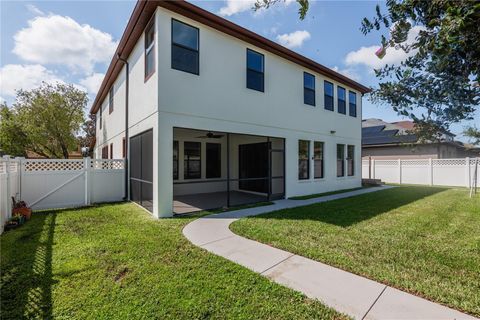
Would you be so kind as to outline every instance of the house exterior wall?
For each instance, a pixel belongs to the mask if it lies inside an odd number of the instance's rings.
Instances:
[[[152,128],[154,136],[154,215],[158,217],[171,216],[173,209],[173,197],[174,191],[172,171],[174,128],[185,128],[285,138],[286,197],[361,186],[361,93],[341,84],[347,91],[347,115],[339,114],[337,110],[337,82],[282,58],[163,8],[157,8],[155,18],[157,63],[155,74],[144,84],[144,40],[142,35],[129,58],[130,66],[130,117],[129,122],[130,136]],[[196,75],[171,69],[171,22],[172,18],[199,28],[200,46],[199,52],[200,74]],[[124,123],[123,117],[125,89],[124,70],[116,81],[115,111],[108,115],[108,94],[103,104],[103,131],[97,128],[97,139],[96,156],[100,158],[102,146],[114,141],[114,157],[121,156],[121,142]],[[313,157],[313,141],[324,141],[324,179],[313,179],[313,160],[310,164],[310,180],[298,180],[298,140],[310,140],[310,156]],[[265,64],[265,93],[246,88],[246,52],[247,48],[263,53]],[[336,144],[355,145],[355,176],[337,178],[336,173]],[[315,107],[303,103],[303,75],[304,71],[315,75],[316,103]],[[324,109],[324,79],[334,84],[334,112]],[[348,116],[348,90],[356,92],[357,104],[357,117]]]
[[[336,89],[338,83],[284,59],[187,18],[164,9],[158,9],[159,48],[159,82],[159,121],[160,135],[165,144],[158,163],[161,184],[158,195],[162,212],[171,212],[173,192],[172,164],[173,128],[177,127],[285,138],[286,164],[286,197],[361,186],[360,161],[361,151],[361,93],[343,85],[347,90],[357,92],[357,118],[337,113]],[[171,25],[172,17],[199,29],[199,45],[200,76],[171,69]],[[325,179],[313,179],[313,165],[310,166],[310,180],[298,180],[298,139],[310,140],[311,156],[313,156],[313,141],[321,141],[325,143]],[[264,54],[265,70],[265,92],[260,92],[246,88],[246,52],[248,48]],[[355,146],[356,174],[352,177],[336,178],[336,143]],[[303,71],[316,75],[316,107],[303,104]],[[323,83],[325,79],[335,84],[334,112],[324,109],[323,94]]]

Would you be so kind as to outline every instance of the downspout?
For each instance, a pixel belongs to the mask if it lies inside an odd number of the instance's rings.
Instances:
[[[126,70],[126,86],[125,109],[125,169],[124,167],[125,173],[125,179],[124,183],[125,185],[124,196],[124,200],[127,201],[129,200],[128,186],[129,178],[129,147],[128,149],[129,141],[129,124],[128,126],[129,120],[128,116],[129,114],[129,63],[125,58],[124,60],[118,52],[117,59],[125,64]]]

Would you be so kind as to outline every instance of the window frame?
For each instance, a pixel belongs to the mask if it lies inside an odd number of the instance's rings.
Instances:
[[[252,90],[265,93],[265,55],[259,52],[249,48],[246,48],[246,88]],[[249,68],[248,63],[248,55],[249,51],[250,51],[261,56],[262,58],[262,72]],[[257,89],[258,88],[249,87],[248,77],[249,71],[254,73],[259,74],[262,76],[262,86],[261,90]]]
[[[307,72],[303,72],[303,76],[304,100],[304,104],[316,107],[316,79],[315,75],[312,74]],[[307,76],[311,76],[313,79],[313,89],[306,86],[306,83],[305,78]],[[310,103],[306,101],[306,91],[314,92],[313,93],[313,103]]]
[[[337,178],[340,178],[345,177],[345,144],[337,144],[336,147],[336,158],[337,168],[336,172]],[[342,158],[339,158],[339,152],[338,154],[339,148],[339,146],[342,146]],[[338,165],[340,160],[341,162],[341,174],[339,174],[339,169]]]
[[[108,159],[108,145],[106,145],[102,147],[101,152],[101,159]]]
[[[199,76],[200,74],[200,29],[197,27],[191,25],[180,20],[173,18],[171,20],[171,69],[188,73],[193,74]],[[195,50],[184,45],[180,44],[174,42],[174,32],[173,34],[174,27],[173,29],[174,22],[180,23],[197,30],[197,36],[198,48]],[[174,46],[193,52],[196,52],[197,64],[197,72],[192,72],[188,70],[185,70],[174,67],[173,62],[173,56]]]
[[[325,170],[324,172],[325,166],[325,143],[322,141],[314,141],[313,159],[314,173],[314,179],[323,179],[325,176]],[[315,169],[317,161],[320,161],[321,170],[321,174],[320,176],[316,176],[316,171]],[[321,157],[319,158],[316,157],[316,146],[315,146],[317,143],[321,145]]]
[[[335,87],[333,83],[327,80],[324,80],[324,109],[327,110],[334,112],[334,103]],[[326,86],[328,84],[330,84],[332,87],[332,96],[327,95]],[[327,98],[327,97],[330,98],[331,96],[331,100],[332,104],[331,109],[327,107],[327,102],[326,104]]]
[[[298,155],[297,153],[298,161],[298,180],[309,180],[310,178],[310,140],[304,140],[300,139],[299,141],[298,139]],[[300,158],[301,154],[300,155],[301,147],[301,143],[303,143],[304,142],[308,143],[307,144],[307,154],[306,159],[302,159]],[[306,177],[302,177],[300,169],[301,169],[301,164],[300,166],[301,161],[306,161],[307,165],[306,172]]]
[[[356,117],[357,117],[357,96],[356,92],[349,90],[349,116]],[[354,103],[351,102],[351,95],[355,96]],[[354,109],[354,113],[352,115],[352,105],[354,106],[353,111]]]
[[[109,90],[109,114],[111,114],[114,110],[114,86],[113,83]]]
[[[202,143],[197,141],[185,141],[183,142],[184,146],[184,154],[183,158],[184,164],[184,168],[183,172],[184,180],[188,180],[201,179],[202,177]],[[198,160],[190,160],[189,155],[187,159],[186,151],[187,149],[184,145],[188,143],[192,143],[197,144],[200,146]],[[194,176],[190,173],[188,163],[187,165],[185,164],[190,162],[191,161],[198,161],[199,163],[199,176]]]
[[[347,89],[341,86],[337,86],[337,109],[338,113],[346,115],[347,99]],[[340,92],[342,89],[344,93],[343,106],[343,112],[341,111],[340,104],[341,106],[340,102],[343,100],[340,97]]]
[[[103,110],[103,106],[101,105],[100,104],[99,113],[99,130],[102,130],[103,111],[101,110]]]
[[[347,152],[346,156],[347,164],[347,176],[355,176],[355,146],[353,145],[347,145]],[[349,155],[349,151],[352,150],[352,156],[350,159]],[[351,175],[350,172],[350,161],[351,163]]]
[[[155,47],[156,43],[155,34],[156,34],[155,29],[155,23],[154,18],[153,16],[151,20],[147,25],[147,26],[144,31],[144,82],[147,82],[150,78],[155,72],[156,70]],[[151,52],[154,56],[152,69],[148,74],[147,63],[147,57]],[[151,45],[147,47],[147,35],[152,28],[153,30],[153,40]]]
[[[173,143],[173,162],[176,162],[176,169],[175,171],[175,166],[173,166],[172,174],[173,178],[173,180],[178,180],[179,178],[179,166],[180,152],[180,148],[179,146],[180,144],[178,140],[174,140]],[[176,159],[175,156],[175,150],[176,152]]]

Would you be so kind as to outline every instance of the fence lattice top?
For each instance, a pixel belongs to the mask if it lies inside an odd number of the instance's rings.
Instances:
[[[124,169],[124,161],[122,160],[117,160],[115,159],[111,160],[101,159],[91,160],[91,167],[92,169],[109,170],[117,170]]]
[[[83,170],[83,160],[53,159],[46,160],[28,160],[24,161],[24,169],[26,172],[49,171],[76,171]]]

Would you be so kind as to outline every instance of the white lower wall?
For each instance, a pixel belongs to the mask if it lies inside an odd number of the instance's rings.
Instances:
[[[167,112],[159,112],[158,134],[158,146],[159,150],[158,157],[158,188],[157,192],[158,202],[154,202],[154,206],[158,208],[158,217],[171,216],[173,211],[173,196],[174,192],[172,171],[173,167],[173,150],[174,128],[186,128],[255,135],[276,137],[285,139],[285,154],[286,188],[285,193],[286,197],[325,192],[341,189],[352,188],[361,186],[361,147],[360,136],[354,139],[342,136],[341,132],[327,135],[314,132],[289,130],[281,128],[214,119],[210,118],[195,117]],[[310,155],[313,156],[313,141],[324,141],[324,161],[325,175],[323,179],[313,179],[313,160],[310,169],[310,180],[298,180],[298,140],[310,140],[311,150]],[[336,144],[355,145],[355,176],[336,177]],[[181,192],[180,188],[176,188],[174,193]],[[232,154],[233,160],[236,156]]]

